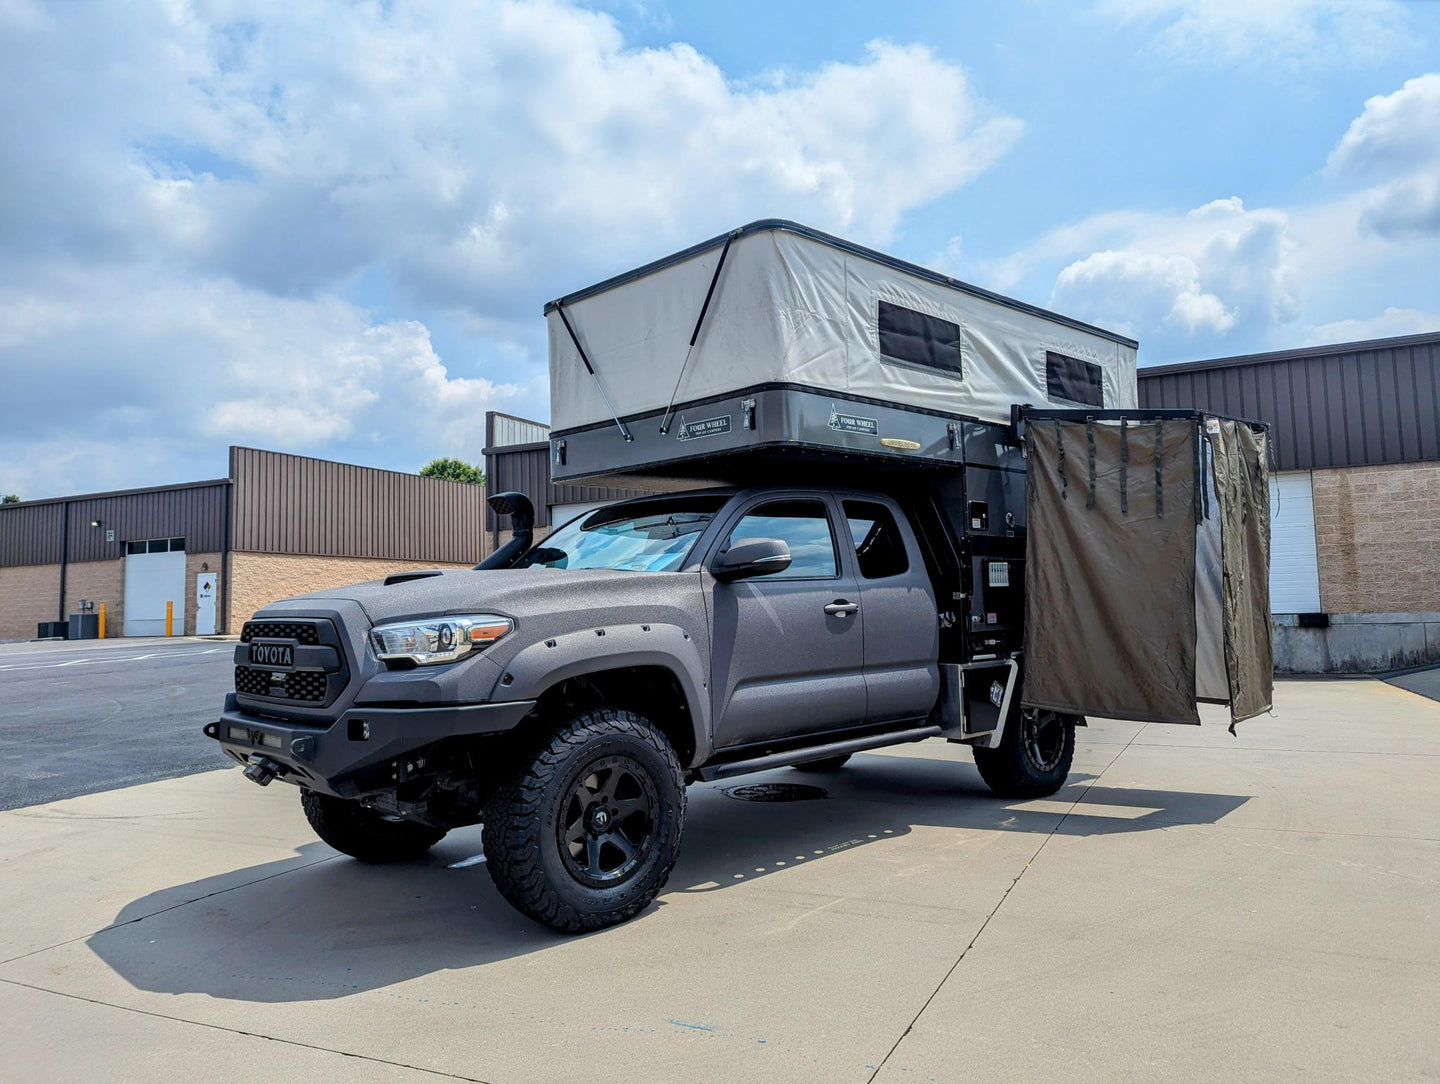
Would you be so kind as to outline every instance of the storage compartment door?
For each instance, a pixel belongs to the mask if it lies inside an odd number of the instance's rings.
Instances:
[[[1196,524],[1198,425],[1196,419],[1150,418],[1139,412],[1123,421],[1093,420],[1077,412],[1065,420],[1035,419],[1024,424],[1028,461],[1025,671],[1023,705],[1071,714],[1152,721],[1196,724]]]

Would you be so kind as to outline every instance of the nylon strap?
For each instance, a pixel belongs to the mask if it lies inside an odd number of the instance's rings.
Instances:
[[[1163,424],[1161,419],[1157,418],[1154,425],[1155,500],[1157,518],[1163,518],[1164,513],[1163,492]]]
[[[1128,466],[1129,460],[1128,437],[1128,421],[1123,415],[1120,420],[1120,458],[1121,462],[1120,475],[1120,487],[1121,509],[1122,515],[1128,515]]]
[[[1057,419],[1054,423],[1057,446],[1057,469],[1062,491],[1062,499],[1068,500],[1068,480],[1065,468],[1065,457],[1064,434],[1061,422]]]
[[[1096,454],[1094,432],[1094,416],[1087,416],[1086,423],[1088,450],[1088,467],[1089,487],[1086,505],[1087,509],[1095,507],[1096,474]]]

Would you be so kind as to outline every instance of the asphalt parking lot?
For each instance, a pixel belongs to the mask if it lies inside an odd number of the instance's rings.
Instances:
[[[1049,801],[1001,802],[987,796],[965,750],[936,741],[865,756],[824,777],[784,771],[692,789],[683,859],[658,903],[627,926],[571,939],[526,922],[500,900],[480,863],[478,830],[455,832],[419,864],[364,868],[313,840],[290,787],[259,788],[227,769],[0,812],[0,1063],[9,1079],[271,1079],[321,1073],[357,1080],[774,1080],[801,1081],[1419,1079],[1440,1075],[1440,703],[1377,680],[1277,682],[1276,711],[1228,735],[1216,714],[1200,729],[1101,721],[1082,733],[1070,785]],[[776,805],[732,797],[733,787],[764,780],[819,784],[825,798]]]
[[[221,763],[215,745],[201,734],[200,727],[217,716],[226,692],[233,689],[233,643],[200,639],[135,639],[76,642],[0,643],[0,811],[210,769]]]

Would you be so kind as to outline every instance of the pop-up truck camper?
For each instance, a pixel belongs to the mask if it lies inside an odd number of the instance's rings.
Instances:
[[[1262,424],[1186,411],[1137,408],[1134,340],[969,285],[786,221],[760,221],[547,304],[552,399],[551,474],[557,481],[616,480],[654,494],[596,509],[535,540],[533,507],[522,493],[494,494],[491,507],[511,517],[513,538],[473,571],[421,571],[271,604],[245,625],[236,654],[236,689],[207,731],[256,783],[293,782],[320,838],[362,861],[392,861],[420,855],[452,828],[483,821],[487,867],[504,897],[531,918],[568,931],[591,930],[630,918],[656,898],[678,855],[688,784],[784,767],[835,772],[856,752],[935,737],[971,746],[981,779],[1002,797],[1041,797],[1062,787],[1086,716],[1198,725],[1198,703],[1228,704],[1232,725],[1270,708],[1268,437]]]

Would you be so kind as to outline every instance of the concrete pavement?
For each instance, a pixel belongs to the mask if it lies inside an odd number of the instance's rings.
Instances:
[[[1414,1079],[1440,1075],[1440,926],[1440,704],[1377,681],[1280,682],[1276,715],[1247,722],[1232,739],[1214,714],[1201,729],[1104,721],[1081,733],[1072,783],[1051,800],[1017,803],[988,798],[965,750],[936,741],[856,758],[839,772],[816,777],[785,771],[693,789],[683,857],[659,903],[627,926],[570,939],[531,924],[502,903],[478,863],[479,831],[454,832],[423,863],[376,869],[339,857],[311,837],[290,787],[255,788],[231,769],[0,813],[0,1062],[15,1079],[271,1079],[311,1070],[365,1079],[903,1081],[981,1079]],[[828,798],[789,804],[746,803],[726,791],[762,780],[819,783]]]

